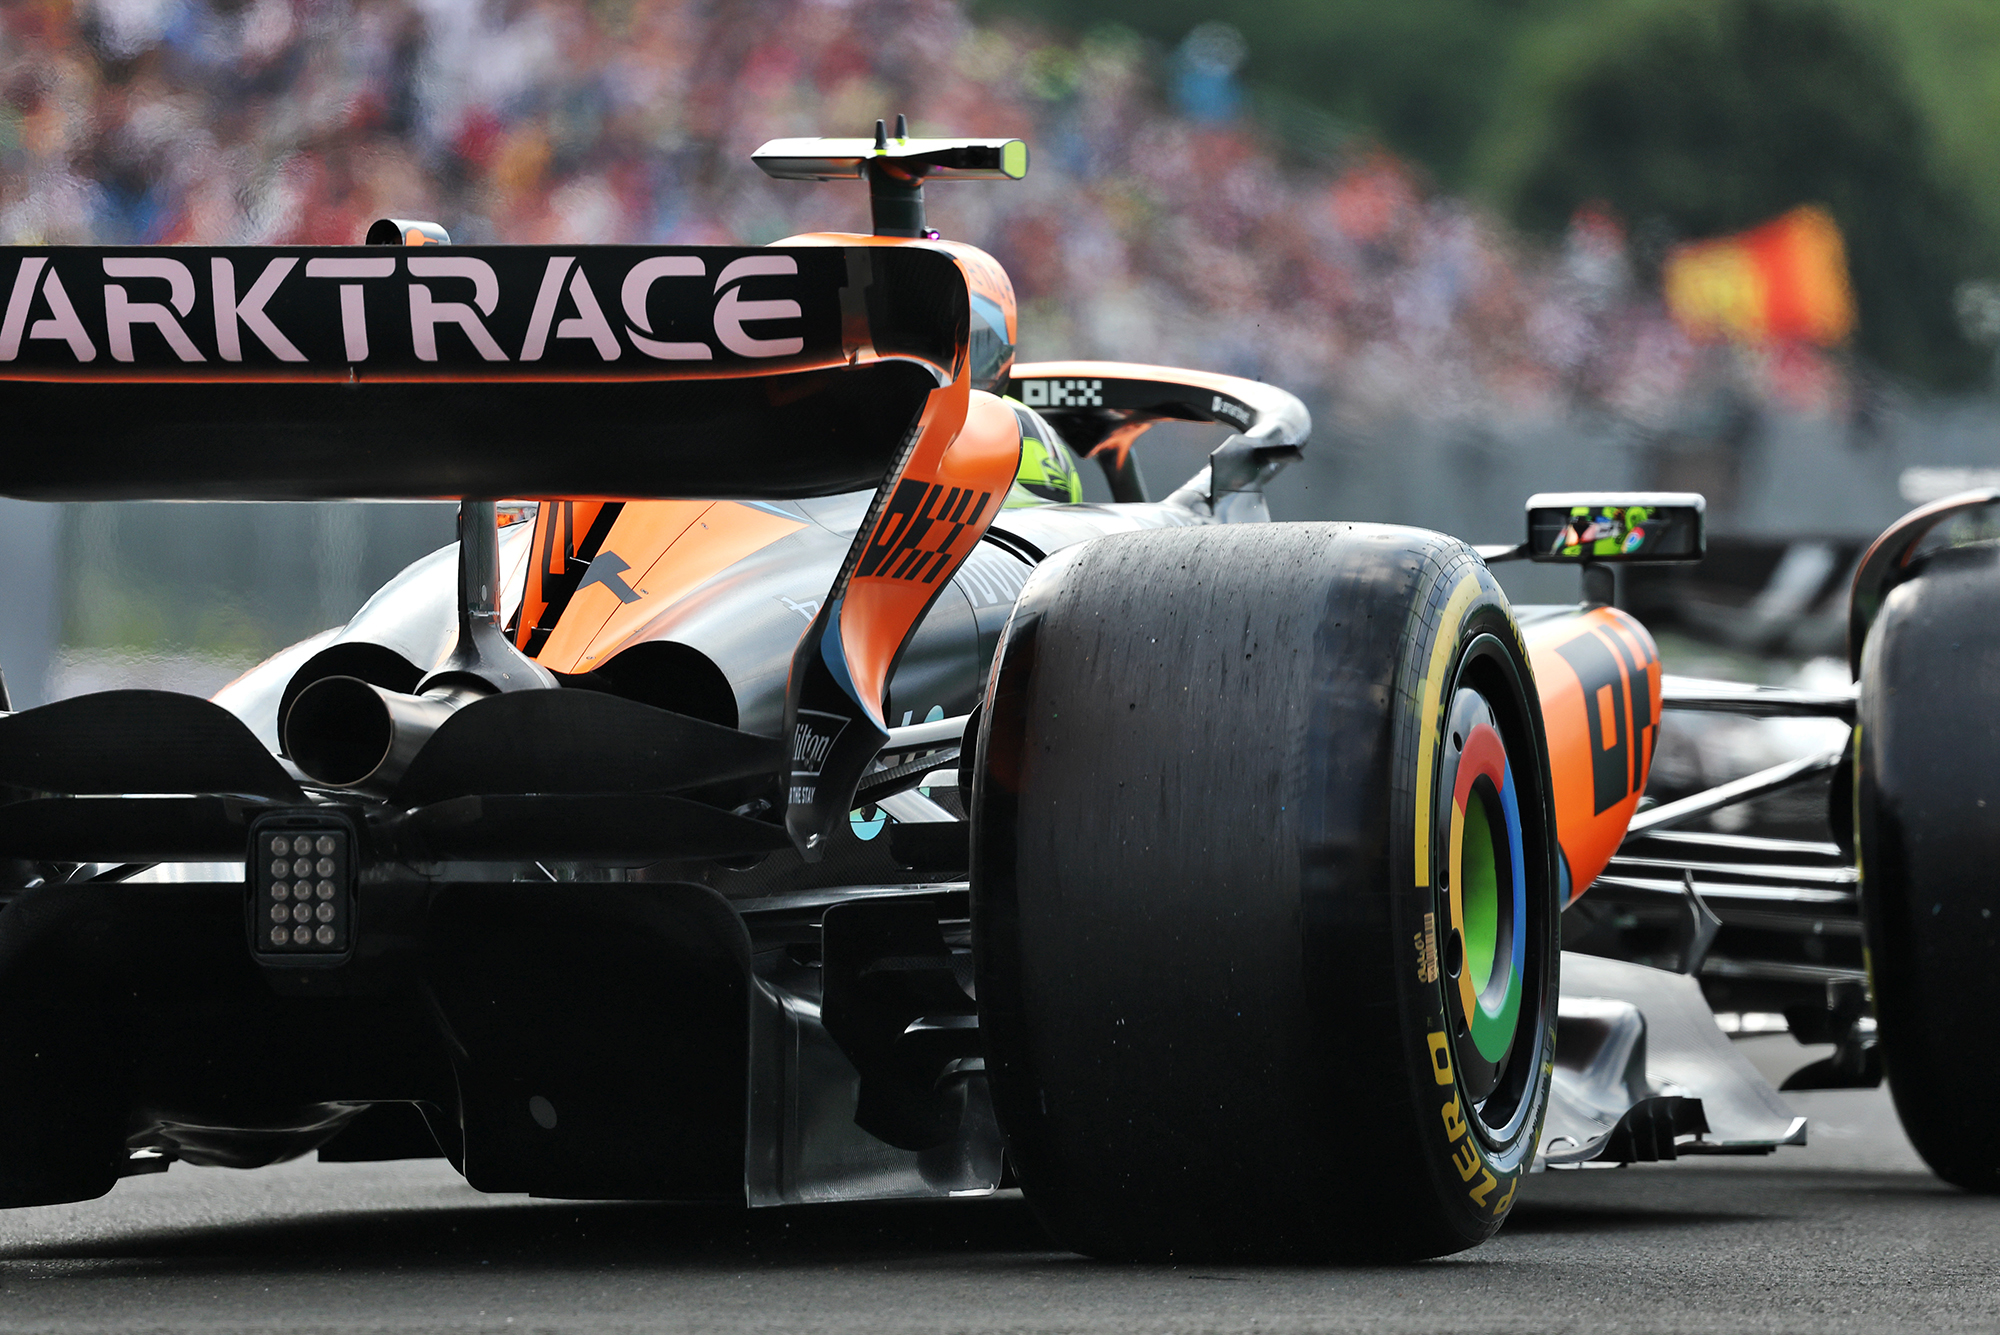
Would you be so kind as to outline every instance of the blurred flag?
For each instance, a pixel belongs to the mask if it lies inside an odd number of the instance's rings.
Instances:
[[[1817,205],[1800,206],[1767,223],[1734,235],[1676,247],[1667,255],[1663,283],[1666,302],[1675,320],[1693,336],[1727,338],[1743,342],[1802,341],[1829,347],[1847,340],[1857,325],[1841,232],[1830,214]]]

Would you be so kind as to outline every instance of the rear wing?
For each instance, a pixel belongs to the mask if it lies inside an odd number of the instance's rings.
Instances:
[[[10,431],[0,462],[0,495],[33,500],[462,498],[460,641],[443,674],[506,691],[549,683],[498,630],[492,497],[784,499],[874,487],[876,495],[837,577],[798,649],[788,690],[785,820],[801,853],[815,861],[887,733],[880,708],[906,638],[984,533],[1018,467],[1021,435],[1012,410],[970,387],[968,259],[925,243],[764,247],[450,247],[411,224],[410,245],[327,248],[38,248],[0,262],[0,412]]]
[[[950,254],[919,245],[775,248],[583,246],[24,248],[0,265],[0,404],[11,445],[0,458],[0,495],[33,500],[438,498],[476,496],[789,498],[874,487],[893,469],[931,392],[957,381],[966,361],[969,311],[966,280]]]

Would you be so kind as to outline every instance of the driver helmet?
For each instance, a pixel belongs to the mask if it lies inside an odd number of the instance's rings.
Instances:
[[[1004,500],[1004,509],[1051,503],[1078,503],[1082,497],[1081,475],[1076,457],[1052,426],[1040,413],[1009,397],[1007,401],[1020,423],[1022,442],[1020,463],[1016,479]]]

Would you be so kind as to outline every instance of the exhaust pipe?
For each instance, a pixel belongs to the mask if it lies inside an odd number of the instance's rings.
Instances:
[[[387,792],[403,776],[418,751],[450,715],[472,701],[497,692],[558,687],[554,675],[518,650],[502,630],[496,502],[469,498],[461,501],[459,519],[457,639],[451,654],[410,694],[385,690],[352,676],[324,677],[299,691],[279,729],[284,751],[308,778],[328,786]]]
[[[450,716],[465,705],[490,693],[461,682],[442,684],[418,696],[386,690],[354,677],[338,676],[318,679],[299,693],[287,713],[281,730],[285,752],[308,778],[328,786],[386,792],[402,777],[419,750]]]

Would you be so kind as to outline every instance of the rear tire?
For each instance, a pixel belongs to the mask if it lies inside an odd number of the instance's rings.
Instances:
[[[1030,577],[1006,630],[989,685],[974,782],[972,909],[980,1012],[996,1106],[1025,1195],[1060,1241],[1094,1255],[1420,1257],[1458,1251],[1490,1236],[1507,1214],[1539,1138],[1553,1050],[1558,954],[1554,828],[1546,754],[1527,658],[1503,594],[1468,547],[1440,535],[1383,526],[1286,524],[1157,531],[1100,540],[1060,554]],[[1457,871],[1460,901],[1436,886]]]
[[[2000,1150],[1991,1133],[1991,1110],[2000,1095],[2000,887],[1993,876],[2000,854],[2000,666],[2000,547],[1985,545],[1941,551],[1887,597],[1864,645],[1855,744],[1854,816],[1863,926],[1884,1065],[1900,1119],[1915,1148],[1938,1176],[1969,1191],[2000,1192]]]

